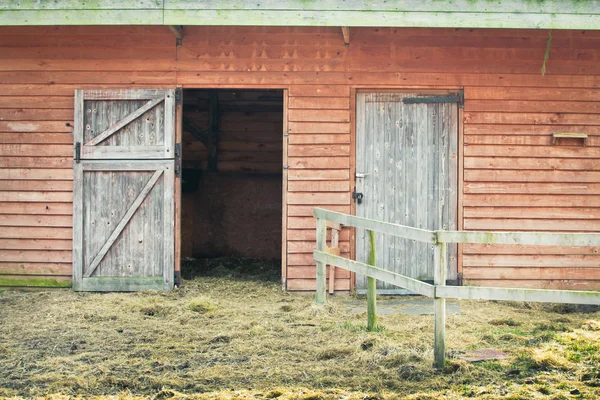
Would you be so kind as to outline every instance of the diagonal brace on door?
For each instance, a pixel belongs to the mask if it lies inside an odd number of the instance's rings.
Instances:
[[[101,248],[99,252],[87,268],[84,269],[83,277],[89,278],[106,255],[111,247],[134,215],[163,173],[163,169],[155,172],[132,204],[114,230]]]
[[[105,140],[110,136],[130,123],[145,113],[164,100],[164,98],[157,98],[149,101],[140,108],[129,114],[125,117],[117,122],[84,145],[89,146],[93,146],[98,144]]]

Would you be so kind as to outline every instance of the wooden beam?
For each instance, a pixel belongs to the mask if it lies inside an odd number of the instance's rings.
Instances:
[[[209,101],[209,124],[208,165],[208,171],[217,171],[218,156],[217,153],[217,145],[219,137],[219,129],[220,121],[218,93],[216,90],[211,90],[208,95]]]
[[[182,123],[184,130],[188,132],[197,139],[202,142],[205,146],[209,147],[209,139],[210,137],[209,132],[200,129],[195,125],[191,119],[185,116],[182,116]]]
[[[178,46],[182,44],[182,42],[184,35],[184,30],[183,26],[179,25],[169,25],[169,28],[176,38],[177,40],[177,44]]]
[[[348,46],[350,43],[350,28],[346,26],[345,27],[341,27],[344,43]]]

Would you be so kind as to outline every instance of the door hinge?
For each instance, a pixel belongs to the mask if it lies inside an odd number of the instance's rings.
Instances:
[[[182,88],[176,88],[175,91],[175,101],[176,105],[181,105],[182,103]]]
[[[450,94],[441,96],[429,96],[407,97],[403,98],[402,101],[405,104],[416,104],[439,103],[457,103],[460,108],[464,108],[464,92],[462,90],[454,94]]]
[[[174,164],[174,171],[176,176],[181,176],[181,163],[182,165],[181,158],[182,152],[181,143],[177,143],[176,142],[174,151],[175,155]]]
[[[80,142],[76,142],[74,150],[74,157],[75,163],[80,163],[81,155],[81,144]]]

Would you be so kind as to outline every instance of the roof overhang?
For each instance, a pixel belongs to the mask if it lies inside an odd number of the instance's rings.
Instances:
[[[270,0],[2,0],[0,4],[0,26],[81,25],[189,25],[250,26],[335,26],[358,27],[409,27],[555,29],[600,30],[600,0]]]

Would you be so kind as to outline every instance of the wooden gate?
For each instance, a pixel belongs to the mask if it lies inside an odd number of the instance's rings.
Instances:
[[[129,291],[153,289],[172,289],[174,280],[174,153],[175,90],[118,90],[114,91],[78,90],[75,94],[75,129],[73,257],[73,289],[83,291]]]
[[[429,97],[413,93],[358,93],[357,98],[356,161],[356,180],[355,197],[363,197],[355,206],[357,216],[429,230],[457,230],[457,170],[458,108],[453,96]],[[403,275],[426,281],[433,281],[434,246],[407,239],[377,234],[378,266]],[[358,228],[356,237],[357,261],[368,262],[369,239],[364,230]],[[448,280],[454,280],[457,276],[456,246],[448,246]],[[378,292],[391,294],[404,292],[396,287],[382,282],[378,282]],[[356,286],[358,291],[366,290],[366,277],[357,274]]]

